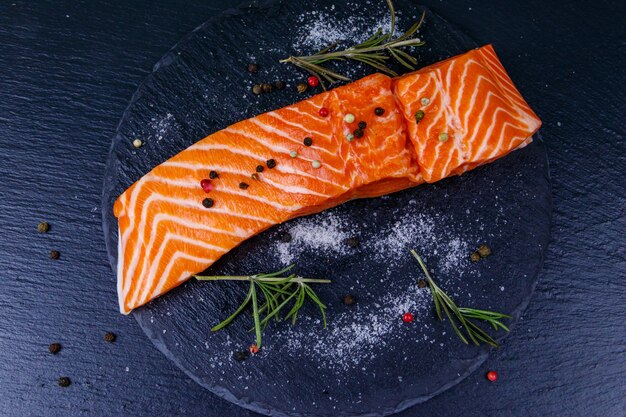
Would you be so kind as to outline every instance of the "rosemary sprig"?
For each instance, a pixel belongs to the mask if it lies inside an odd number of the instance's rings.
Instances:
[[[421,46],[426,43],[414,37],[424,21],[426,12],[423,12],[420,19],[416,22],[402,35],[394,39],[396,27],[396,14],[392,0],[386,0],[391,16],[391,26],[389,32],[383,32],[381,27],[370,38],[359,44],[340,51],[331,51],[336,45],[332,44],[313,55],[295,57],[293,56],[280,60],[281,63],[290,63],[309,72],[317,77],[325,88],[324,80],[330,84],[340,81],[350,81],[350,78],[337,72],[326,68],[322,64],[332,61],[343,61],[347,59],[362,62],[392,76],[399,75],[385,64],[391,57],[410,70],[414,70],[418,60],[400,48]]]
[[[305,278],[292,274],[285,277],[281,275],[290,271],[295,265],[295,263],[281,270],[266,274],[258,274],[247,276],[194,276],[199,281],[248,281],[250,286],[246,297],[239,307],[226,319],[211,329],[213,331],[219,331],[228,325],[251,304],[256,338],[256,345],[260,349],[262,345],[262,333],[273,317],[277,321],[281,321],[280,312],[293,301],[293,305],[284,318],[289,319],[295,324],[297,316],[307,298],[314,302],[320,310],[325,329],[326,325],[325,306],[309,284],[330,283],[330,280],[322,279]],[[264,299],[263,305],[260,302],[261,294]],[[256,290],[260,290],[260,295]]]
[[[511,317],[505,314],[486,310],[458,307],[450,297],[439,287],[435,283],[422,259],[415,250],[411,250],[412,255],[416,258],[425,275],[428,284],[433,297],[435,310],[439,320],[443,320],[443,312],[452,325],[454,330],[465,344],[469,344],[468,337],[477,347],[482,343],[486,343],[494,347],[499,347],[498,343],[482,329],[471,320],[478,320],[488,322],[495,330],[502,329],[508,332],[509,328],[500,321],[503,319],[510,319]]]

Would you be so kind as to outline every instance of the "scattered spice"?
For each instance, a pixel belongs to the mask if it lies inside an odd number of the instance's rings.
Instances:
[[[276,161],[274,159],[270,159],[266,161],[266,164],[269,169],[274,169],[272,168],[276,167]]]
[[[424,106],[428,105],[430,103],[430,99],[426,97],[423,97],[421,100],[421,104]]]
[[[257,173],[253,173],[252,175],[251,173],[251,178],[257,181],[259,180],[259,175]]]
[[[257,345],[255,344],[251,344],[249,348],[249,352],[253,355],[257,354],[259,351],[259,349]]]
[[[49,223],[45,222],[41,222],[40,224],[39,222],[37,229],[39,233],[46,233],[49,231],[50,227]]]
[[[271,93],[273,89],[273,88],[272,84],[268,83],[263,83],[261,86],[263,94],[264,93]]]
[[[402,319],[405,323],[409,323],[413,322],[414,318],[413,314],[409,312],[407,312],[403,314]]]
[[[107,332],[106,334],[105,332],[104,339],[105,341],[111,343],[115,342],[116,338],[116,334],[112,332]]]
[[[58,385],[61,387],[69,387],[71,384],[71,380],[67,377],[60,377],[58,380]]]
[[[264,171],[264,167],[261,165],[257,165],[256,168],[256,172],[260,173]]]
[[[313,143],[313,142],[312,138],[308,137],[305,137],[303,141],[303,144],[308,147],[312,145]]]
[[[362,129],[355,129],[353,132],[353,134],[355,138],[359,138],[363,137],[364,133]]]
[[[417,283],[418,287],[418,288],[422,289],[426,287],[427,285],[426,280],[420,278]]]
[[[356,297],[350,294],[346,294],[342,299],[343,304],[348,305],[352,305],[356,303]]]
[[[233,352],[233,359],[235,359],[237,361],[241,362],[247,359],[250,355],[250,353],[246,351],[237,351]]]
[[[240,182],[239,184],[239,188],[245,190],[249,187],[249,184],[248,184],[244,182]]]
[[[209,178],[212,179],[214,179],[219,178],[219,174],[216,171],[212,170],[211,170],[209,174]]]
[[[255,63],[249,63],[247,66],[247,71],[250,73],[257,73],[259,69],[259,65]]]
[[[50,252],[49,256],[50,258],[55,260],[60,258],[60,252],[55,250],[54,250]]]
[[[288,232],[284,232],[281,236],[280,238],[281,242],[286,243],[288,243],[292,241],[292,237],[290,233]]]
[[[61,348],[61,345],[58,343],[51,343],[48,348],[49,352],[54,355],[55,355],[60,352]]]
[[[255,95],[259,95],[262,94],[263,91],[261,85],[257,84],[256,84],[252,86],[252,91]]]
[[[212,183],[211,180],[207,179],[202,179],[200,182],[201,187],[205,193],[208,193],[214,189],[212,188],[214,188]]]
[[[418,123],[423,119],[425,115],[424,111],[420,110],[416,111],[414,116],[415,116],[416,123]]]
[[[143,142],[139,139],[135,139],[133,142],[133,146],[136,148],[140,148],[143,144]]]
[[[381,107],[376,107],[374,111],[375,115],[380,116],[384,115],[385,111],[385,109]]]
[[[480,254],[476,251],[470,255],[470,260],[473,262],[477,262],[481,259]]]
[[[366,128],[367,127],[367,123],[364,121],[360,121],[358,124],[358,128],[362,130]]]
[[[206,208],[211,208],[214,204],[214,200],[210,198],[206,198],[202,201],[202,205]]]
[[[350,142],[352,142],[354,139],[354,135],[351,133],[350,133],[346,135],[346,139]]]
[[[291,151],[290,153],[290,157],[292,158],[296,158],[298,156],[298,152],[296,151]]]
[[[312,163],[313,168],[317,169],[321,167],[321,162],[318,160],[313,160]]]
[[[300,82],[297,86],[297,91],[300,93],[304,93],[307,89],[308,88],[307,84],[301,83]]]
[[[487,245],[481,245],[478,249],[477,251],[480,256],[480,257],[484,258],[490,256],[492,252],[490,247]]]
[[[274,83],[274,87],[278,90],[284,90],[286,86],[285,82],[280,80],[279,80]]]
[[[319,109],[319,115],[322,117],[327,117],[329,114],[329,110],[327,108],[323,107]]]
[[[347,239],[346,238],[345,242],[349,247],[354,248],[358,247],[360,243],[359,239],[356,237],[351,237]]]
[[[487,371],[486,377],[490,382],[494,382],[497,380],[498,376],[497,372],[495,371],[489,371],[488,373]]]
[[[344,116],[344,121],[347,123],[353,123],[355,119],[355,116],[353,114],[349,113]]]
[[[438,138],[440,142],[446,142],[448,139],[448,133],[444,132],[443,132],[439,134]]]
[[[317,77],[313,76],[309,76],[307,80],[308,85],[312,87],[317,87],[319,84],[319,80]]]

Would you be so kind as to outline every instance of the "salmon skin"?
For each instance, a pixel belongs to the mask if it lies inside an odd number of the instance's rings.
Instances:
[[[153,169],[124,192],[113,205],[119,224],[117,280],[120,311],[125,314],[176,287],[193,275],[205,270],[223,255],[247,239],[275,225],[296,217],[315,213],[353,199],[379,196],[465,172],[528,144],[541,123],[517,90],[501,65],[491,44],[394,79],[382,74],[375,74],[292,105],[242,121],[206,137]],[[199,183],[209,178],[211,170],[218,174],[204,190]],[[359,123],[364,122],[363,135],[350,140]],[[319,116],[321,107],[328,109],[328,117]],[[356,121],[348,123],[344,117],[353,114]],[[381,115],[374,111],[379,107],[385,110]]]

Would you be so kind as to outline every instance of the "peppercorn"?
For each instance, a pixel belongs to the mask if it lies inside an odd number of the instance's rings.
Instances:
[[[211,208],[214,204],[214,200],[210,198],[206,198],[202,201],[202,205],[206,208]]]
[[[61,349],[61,345],[58,343],[51,343],[48,348],[50,353],[56,355]]]
[[[284,232],[281,236],[280,240],[284,243],[288,243],[292,241],[292,237],[290,233],[288,232]]]
[[[313,141],[312,138],[308,137],[305,137],[303,141],[303,144],[308,147],[312,145]]]
[[[478,252],[480,256],[480,257],[484,258],[492,254],[491,249],[488,245],[481,245],[478,249],[477,253]]]
[[[486,377],[490,382],[494,382],[497,380],[498,376],[497,372],[495,371],[489,371],[488,373],[487,371]]]
[[[365,121],[360,121],[358,124],[358,128],[362,130],[366,128],[367,124]]]
[[[60,258],[60,252],[55,250],[54,250],[50,252],[49,256],[50,258],[55,260]]]
[[[259,67],[258,64],[254,63],[249,63],[247,66],[247,71],[251,73],[255,73],[258,72]]]
[[[209,178],[212,179],[214,179],[219,178],[219,174],[216,171],[212,170],[211,170],[209,174]]]
[[[259,180],[259,175],[257,173],[253,173],[252,175],[251,173],[251,178],[257,181]]]
[[[274,83],[274,87],[278,90],[282,90],[284,89],[286,85],[285,82],[279,80]]]
[[[422,110],[419,110],[415,112],[415,117],[416,123],[418,123],[424,118],[425,114]]]
[[[309,76],[307,80],[308,85],[312,86],[310,87],[315,87],[319,85],[319,80],[317,77],[313,76]]]
[[[239,188],[244,190],[248,188],[249,186],[250,185],[244,182],[240,182],[239,184]]]
[[[140,148],[143,144],[142,140],[138,139],[135,139],[133,142],[133,146],[136,148]]]
[[[298,152],[296,151],[290,151],[290,157],[292,158],[296,158],[298,156]]]
[[[261,85],[257,84],[255,84],[252,88],[252,92],[257,95],[260,95],[263,91]]]
[[[307,89],[308,88],[307,84],[301,83],[300,82],[297,86],[297,91],[300,93],[304,93]]]
[[[347,141],[352,142],[354,139],[354,135],[350,133],[346,135],[346,140],[349,140]]]
[[[356,237],[351,237],[347,239],[346,238],[345,242],[349,247],[354,248],[358,247],[360,243],[358,238]]]
[[[473,252],[470,256],[471,261],[474,262],[478,262],[480,259],[480,254],[477,252]]]
[[[321,166],[321,162],[318,160],[313,160],[312,163],[312,167],[316,169],[319,169]]]
[[[405,323],[411,323],[414,319],[414,317],[412,313],[408,312],[403,314],[402,319]]]
[[[323,107],[319,109],[319,115],[322,117],[327,117],[329,114],[329,110],[327,108]]]
[[[348,305],[352,305],[356,303],[356,297],[350,294],[346,294],[342,299],[343,304]]]
[[[355,129],[353,132],[353,134],[355,138],[359,138],[363,137],[364,133],[362,129]]]
[[[67,377],[60,377],[58,380],[58,385],[61,387],[69,387],[71,384],[71,380]]]
[[[211,180],[207,179],[202,179],[200,182],[201,187],[205,193],[208,193],[214,189],[212,188],[214,188],[212,183]]]
[[[439,142],[446,142],[448,139],[449,138],[448,133],[444,132],[443,132],[438,135]]]
[[[257,165],[256,168],[256,172],[260,173],[264,171],[264,167],[261,165]]]
[[[347,123],[353,123],[355,119],[355,116],[353,114],[349,113],[344,116],[344,121]]]
[[[263,93],[271,93],[273,89],[273,88],[272,84],[267,83],[263,83],[261,86]]]
[[[115,342],[116,338],[116,337],[115,333],[111,332],[107,332],[106,334],[105,332],[104,339],[105,341],[111,343]]]
[[[50,227],[49,223],[45,222],[40,222],[42,223],[39,223],[37,228],[39,233],[46,233],[48,232]]]
[[[253,355],[254,355],[259,352],[259,348],[256,344],[252,344],[249,348],[249,352]]]
[[[266,164],[269,169],[273,169],[276,165],[276,161],[274,159],[270,159],[266,161]]]
[[[426,280],[422,279],[419,279],[417,285],[418,283],[418,288],[425,288],[427,285]]]
[[[247,351],[236,351],[234,352],[233,353],[233,357],[235,360],[240,362],[246,360],[250,355],[251,354]]]
[[[381,116],[385,113],[385,109],[380,107],[376,107],[374,111],[375,115],[380,116]]]

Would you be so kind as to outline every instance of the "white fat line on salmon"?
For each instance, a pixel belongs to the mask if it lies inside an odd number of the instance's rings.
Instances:
[[[508,75],[504,70],[504,68],[493,50],[483,49],[479,51],[481,57],[486,61],[491,74],[497,78],[502,86],[509,94],[511,99],[518,103],[523,108],[529,109],[528,105],[524,100],[520,93],[517,89]]]
[[[495,117],[501,110],[508,114],[508,112],[501,107],[499,107],[494,111],[490,112],[491,118],[489,122],[485,119],[487,111],[490,107],[492,96],[495,100],[500,98],[491,91],[489,91],[484,99],[483,106],[477,117],[481,122],[474,125],[468,132],[469,137],[465,140],[472,145],[472,150],[471,154],[477,157],[481,154],[489,140],[489,136],[485,134],[482,138],[482,141],[477,151],[473,151],[476,146],[475,139],[476,141],[477,136],[485,126],[489,126],[488,131],[489,132],[493,131],[493,126],[496,122]]]
[[[183,277],[187,278],[191,275],[195,273],[199,272],[207,268],[203,267],[203,266],[212,264],[215,260],[210,258],[201,258],[193,256],[177,251],[175,255],[171,258],[163,274],[162,274],[154,291],[150,294],[149,299],[154,298],[160,294],[165,286],[171,270],[176,262],[179,258],[183,258],[197,263],[202,266],[199,267],[199,271],[190,273],[188,270],[182,272],[177,280],[182,279]]]
[[[315,138],[323,138],[328,140],[331,144],[333,141],[332,135],[325,133],[312,129],[306,129],[303,125],[291,122],[288,121],[278,114],[276,110],[262,115],[263,116],[270,117],[288,125],[296,128],[301,130],[302,139],[307,136]],[[289,109],[287,110],[292,111],[301,115],[305,115],[311,118],[315,118],[308,113],[300,111],[296,109]],[[313,145],[309,147],[312,149],[317,149],[321,151],[330,151],[326,148],[321,147],[315,145],[315,141],[314,139]],[[320,120],[318,115],[318,118],[314,120],[319,123],[323,123],[325,120]],[[301,146],[302,141],[298,142]]]
[[[507,121],[503,123],[497,123],[497,114],[501,112],[507,114],[507,110],[500,107],[493,112],[490,124],[485,134],[480,147],[476,153],[476,160],[481,160],[487,149],[491,139],[495,137],[493,132],[496,127],[498,127],[499,137],[497,144],[493,148],[492,152],[486,155],[486,158],[490,158],[497,154],[502,147],[504,130],[509,126],[517,130],[522,130],[513,124]]]
[[[146,277],[147,281],[154,277],[159,267],[166,248],[170,241],[175,242],[182,242],[187,245],[196,246],[205,250],[208,252],[218,252],[218,257],[227,252],[230,249],[210,244],[200,240],[168,232],[158,248],[157,254],[151,262],[150,267],[146,275],[141,270],[140,276]],[[139,294],[137,290],[134,293],[132,301],[135,303],[138,297],[145,299],[148,295],[151,285],[145,285],[141,286],[136,286],[136,288],[142,287],[143,291]],[[148,249],[143,259],[147,259],[150,253],[152,248]]]

